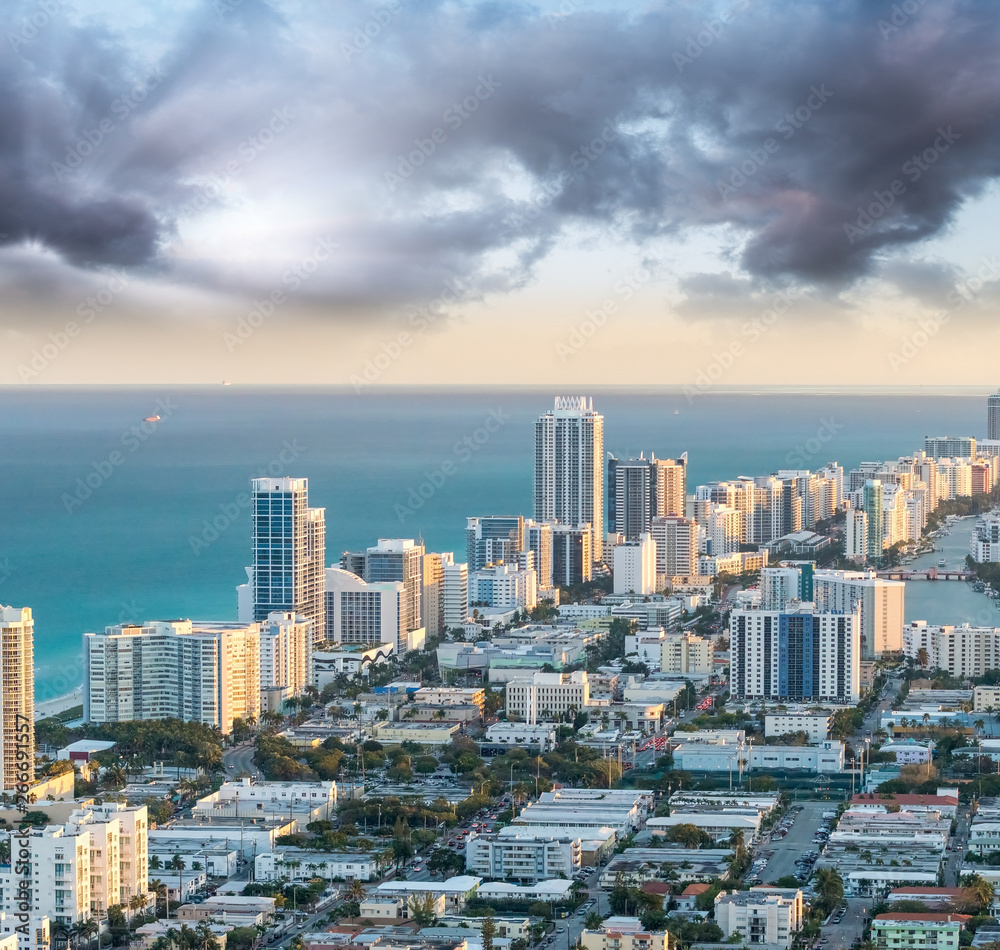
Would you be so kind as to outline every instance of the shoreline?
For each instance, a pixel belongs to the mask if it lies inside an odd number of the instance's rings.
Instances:
[[[83,690],[82,685],[75,688],[71,692],[58,697],[35,704],[34,711],[34,720],[36,721],[59,714],[83,703]]]

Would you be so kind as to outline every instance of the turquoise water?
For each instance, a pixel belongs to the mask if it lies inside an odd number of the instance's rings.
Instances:
[[[382,391],[362,394],[332,389],[251,389],[236,386],[207,389],[162,388],[91,390],[0,388],[0,603],[32,606],[36,620],[36,695],[40,701],[64,693],[80,681],[80,635],[110,623],[161,618],[233,619],[249,550],[249,517],[238,501],[252,475],[272,464],[272,472],[310,478],[310,503],[327,508],[327,561],[334,564],[342,551],[372,544],[380,536],[422,536],[430,549],[463,552],[465,517],[486,513],[531,512],[532,421],[551,404],[555,390]],[[690,401],[677,390],[589,390],[605,419],[605,448],[621,457],[651,451],[666,457],[689,451],[690,485],[712,479],[766,473],[781,467],[816,467],[833,458],[848,468],[863,460],[894,457],[921,447],[924,434],[982,433],[986,393],[908,394],[711,392]],[[82,501],[73,494],[88,477],[96,486]],[[144,417],[160,414],[161,422],[136,430]]]

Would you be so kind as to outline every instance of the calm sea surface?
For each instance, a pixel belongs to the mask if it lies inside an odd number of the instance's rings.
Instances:
[[[336,563],[342,550],[371,545],[380,536],[422,537],[430,549],[463,552],[465,517],[490,513],[531,513],[532,421],[551,405],[554,391],[497,390],[347,392],[333,389],[253,389],[222,386],[210,389],[0,389],[0,603],[31,606],[36,620],[36,693],[39,701],[63,694],[80,681],[80,638],[84,632],[122,621],[173,618],[234,619],[236,586],[244,581],[249,555],[249,515],[238,503],[252,476],[268,472],[309,478],[311,504],[327,508],[327,563]],[[926,434],[982,434],[986,393],[908,394],[719,392],[699,396],[692,402],[675,390],[594,390],[595,407],[605,415],[605,448],[618,455],[689,453],[690,486],[712,479],[768,473],[782,467],[816,467],[831,459],[849,468],[861,461],[894,457],[920,448]],[[961,584],[925,584],[908,599],[907,616],[934,621],[976,619],[993,605]],[[965,556],[971,523],[965,522],[945,542],[955,547],[954,561]],[[161,421],[141,428],[143,418],[157,415]]]

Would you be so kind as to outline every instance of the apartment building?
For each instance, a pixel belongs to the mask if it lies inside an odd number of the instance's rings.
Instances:
[[[583,950],[671,950],[677,945],[675,936],[666,931],[648,932],[643,929],[638,918],[613,916],[605,919],[601,927],[596,930],[583,930],[580,936],[580,944]]]
[[[203,722],[229,734],[234,719],[259,718],[261,697],[261,649],[259,624],[177,620],[110,626],[100,633],[86,633],[83,639],[84,677],[84,721],[97,723],[169,718]]]
[[[960,933],[970,918],[961,914],[923,913],[906,913],[891,912],[877,915],[872,921],[871,936],[878,950],[912,950],[915,946],[930,950],[958,950]]]
[[[2,761],[2,789],[15,790],[19,784],[34,781],[34,719],[33,620],[31,609],[0,606],[0,682],[3,692],[2,714],[0,714],[0,757]]]
[[[526,677],[518,676],[508,682],[505,693],[507,715],[532,724],[541,719],[584,710],[590,703],[588,675],[585,671],[576,671],[568,674],[536,672]]]
[[[881,579],[873,571],[835,571],[821,570],[815,572],[813,579],[813,597],[818,611],[858,612],[859,624],[860,658],[864,660],[876,659],[884,652],[896,652],[902,648],[902,631],[904,616],[905,582]]]
[[[711,641],[688,632],[686,633],[665,635],[660,645],[660,668],[662,672],[696,675],[707,675],[712,673],[714,668],[714,653]]]
[[[311,661],[314,639],[312,621],[293,612],[272,612],[260,625],[260,682],[262,690],[284,688],[290,695],[298,696],[312,680],[312,665]]]
[[[975,627],[965,624],[957,626],[929,624],[925,621],[913,621],[903,628],[903,654],[916,661],[921,650],[926,651],[928,668],[945,670],[955,677],[968,678],[982,676],[985,672],[1000,666],[1000,627]]]
[[[559,878],[570,879],[581,866],[581,839],[566,835],[561,836],[538,834],[526,827],[509,826],[496,833],[472,836],[466,846],[466,868],[469,874],[492,880],[509,880],[524,884]]]
[[[772,888],[753,888],[749,891],[733,893],[720,892],[715,899],[715,915],[717,923],[727,938],[740,937],[744,945],[788,950],[791,946],[803,924],[803,903],[801,891],[796,889]]]

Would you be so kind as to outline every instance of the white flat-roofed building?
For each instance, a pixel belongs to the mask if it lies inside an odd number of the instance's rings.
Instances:
[[[920,764],[929,763],[932,758],[932,751],[931,747],[909,739],[910,740],[890,741],[882,744],[879,751],[894,755],[897,764],[903,765],[908,764]]]
[[[333,642],[345,644],[359,644],[392,643],[397,651],[406,652],[407,639],[406,618],[411,612],[407,602],[409,592],[402,581],[389,581],[368,583],[355,574],[340,568],[329,567],[325,572],[325,599],[327,636]]]
[[[487,729],[481,745],[490,747],[493,751],[514,748],[537,750],[539,754],[554,750],[556,743],[556,725],[549,723],[540,723],[532,725],[515,722],[498,722]]]
[[[532,884],[520,885],[503,882],[484,882],[479,887],[479,896],[485,900],[503,900],[507,899],[551,902],[569,899],[573,882],[567,879],[551,879],[536,882]]]
[[[305,687],[311,683],[311,657],[314,638],[312,620],[292,612],[272,612],[260,625],[260,681],[262,690],[278,687],[287,688],[294,697],[300,695]]]
[[[749,747],[749,767],[753,770],[779,769],[788,770],[793,769],[819,773],[835,773],[844,771],[845,752],[843,743],[837,740],[824,740],[817,745],[811,746],[753,745]]]
[[[179,620],[110,626],[102,632],[83,635],[84,673],[83,677],[84,721],[95,723],[109,723],[150,719],[175,718],[218,726],[223,734],[231,732],[233,719],[256,719],[260,712],[261,693],[259,624]]]
[[[543,793],[537,802],[527,805],[513,821],[512,825],[535,826],[543,825],[555,828],[576,829],[595,829],[611,828],[621,837],[642,829],[650,809],[648,795],[624,790],[562,789],[558,791]],[[601,792],[605,792],[608,797],[603,799],[599,797]]]
[[[336,810],[337,798],[336,781],[298,782],[255,782],[245,778],[239,781],[226,782],[216,791],[200,798],[194,807],[193,816],[237,818],[255,817],[257,811],[264,817],[270,817],[273,808],[280,817],[283,810],[286,815],[289,809],[306,808],[315,813],[316,819],[329,819]]]
[[[505,695],[507,716],[515,716],[529,723],[534,723],[541,719],[562,715],[570,710],[581,711],[590,704],[588,677],[584,670],[567,674],[536,672],[528,676],[518,676],[507,683]]]
[[[675,732],[670,740],[670,744],[675,768],[687,771],[711,771],[740,773],[748,760],[748,749],[744,730],[706,730],[692,733]]]
[[[614,592],[641,596],[653,594],[656,590],[656,545],[650,533],[644,532],[636,541],[627,541],[614,547],[613,555],[614,575]]]
[[[460,875],[441,881],[417,881],[395,880],[379,884],[369,896],[393,899],[402,899],[407,902],[414,896],[433,895],[435,899],[439,896],[445,897],[445,911],[458,912],[464,908],[467,899],[474,895],[482,883],[482,878],[469,875]]]
[[[826,713],[815,714],[811,713],[765,713],[764,731],[765,737],[772,737],[801,732],[805,733],[811,743],[820,743],[828,738],[833,716]]]
[[[469,576],[469,603],[496,609],[509,609],[532,610],[537,604],[537,579],[533,568],[520,569],[515,562],[490,564]]]
[[[467,621],[469,613],[468,604],[469,571],[467,563],[444,563],[442,570],[442,617],[445,630],[449,631],[463,626]]]
[[[742,938],[744,945],[786,949],[791,946],[803,924],[803,903],[801,891],[796,889],[770,888],[753,888],[749,891],[733,893],[720,892],[715,899],[715,919],[727,938],[737,935]]]
[[[406,741],[416,742],[421,745],[433,747],[447,745],[460,729],[460,722],[422,722],[402,721],[376,723],[373,728],[377,740],[384,743],[400,743]]]
[[[419,704],[438,706],[475,705],[482,712],[485,702],[485,689],[478,687],[421,687],[414,695],[415,702]]]
[[[961,625],[939,625],[929,624],[925,621],[914,621],[905,626],[903,632],[903,655],[915,660],[921,648],[927,651],[929,669],[941,668],[951,675],[962,679],[982,676],[989,670],[1000,666],[1000,628],[996,627]]]
[[[379,868],[374,853],[328,853],[289,848],[257,855],[255,861],[255,881],[274,881],[283,878],[310,878],[319,877],[327,881],[357,879],[363,881],[376,880]]]
[[[734,831],[742,831],[748,844],[752,843],[758,837],[762,820],[759,813],[734,813],[727,811],[706,812],[700,813],[680,813],[669,816],[649,819],[646,827],[655,834],[664,835],[668,834],[671,828],[685,824],[691,824],[712,837],[717,841],[727,841]]]
[[[567,836],[539,835],[524,827],[508,826],[502,833],[471,836],[466,846],[466,866],[469,873],[487,879],[512,880],[523,884],[561,877],[570,879],[581,867],[581,854],[580,839]]]

